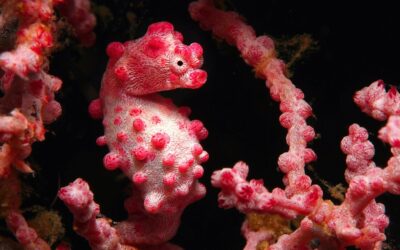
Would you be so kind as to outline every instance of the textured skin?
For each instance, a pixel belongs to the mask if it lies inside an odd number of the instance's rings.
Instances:
[[[386,120],[389,116],[396,115],[400,115],[400,95],[397,90],[396,87],[392,86],[389,91],[386,91],[384,82],[381,80],[377,80],[368,86],[356,92],[354,99],[355,103],[359,106],[362,111],[375,119],[382,121]]]
[[[182,44],[183,36],[175,31],[170,23],[161,22],[150,25],[146,33],[142,38],[124,43],[113,42],[108,46],[107,53],[110,58],[102,83],[100,98],[90,103],[89,112],[93,118],[102,118],[106,134],[98,138],[97,144],[109,146],[110,151],[104,158],[104,166],[111,171],[119,167],[132,182],[132,195],[124,203],[129,216],[127,220],[118,224],[117,230],[124,244],[141,244],[156,245],[167,241],[174,236],[180,222],[180,217],[185,207],[205,195],[205,187],[197,181],[203,175],[203,169],[200,164],[208,160],[208,154],[202,148],[198,141],[207,138],[208,132],[200,121],[190,121],[187,117],[191,111],[188,107],[177,108],[170,99],[159,96],[157,92],[178,88],[198,88],[205,83],[207,75],[205,71],[198,69],[202,64],[202,47],[194,42],[188,46]]]
[[[87,239],[92,249],[97,250],[122,250],[123,248],[119,242],[119,238],[116,233],[116,230],[109,225],[108,221],[104,218],[98,218],[100,211],[99,205],[93,201],[93,193],[90,191],[89,186],[83,179],[77,178],[74,182],[67,186],[60,189],[58,193],[59,198],[67,205],[69,209],[74,215],[74,226],[77,232],[78,233]]]
[[[19,208],[21,202],[20,191],[21,187],[16,172],[33,173],[33,169],[27,164],[26,159],[31,153],[32,149],[31,145],[35,142],[45,140],[46,125],[52,123],[60,116],[62,111],[61,106],[55,99],[55,94],[61,87],[62,83],[61,79],[49,74],[49,56],[57,44],[57,36],[61,27],[58,23],[59,19],[54,10],[62,3],[64,7],[68,6],[68,13],[64,12],[70,22],[71,15],[75,17],[75,25],[80,22],[80,27],[86,27],[85,32],[75,32],[84,43],[83,35],[88,34],[93,34],[92,29],[95,23],[95,17],[89,11],[90,1],[85,0],[0,0],[0,28],[1,32],[0,45],[0,181],[0,193],[7,193],[0,208],[2,216],[6,217],[7,225],[23,249],[46,250],[50,248],[44,240],[40,239],[34,230],[28,226]],[[0,243],[0,249],[7,247]],[[90,41],[94,42],[94,36],[92,35]]]
[[[386,192],[399,195],[400,151],[400,116],[400,95],[394,86],[386,93],[383,81],[378,81],[356,93],[354,99],[362,111],[379,120],[389,119],[387,125],[380,130],[379,136],[381,140],[390,144],[392,155],[385,168],[376,167],[372,159],[374,155],[374,147],[368,139],[368,131],[356,124],[350,126],[348,135],[342,141],[341,147],[346,156],[346,179],[349,185],[343,201],[340,205],[334,205],[330,200],[323,200],[322,191],[318,185],[311,185],[311,180],[304,170],[305,163],[316,160],[316,155],[306,144],[316,136],[313,128],[307,125],[306,120],[312,113],[311,107],[304,101],[304,95],[285,74],[285,63],[276,57],[273,40],[266,36],[256,36],[253,28],[245,23],[238,13],[218,10],[214,6],[212,0],[199,0],[190,4],[189,9],[192,18],[200,23],[203,29],[212,31],[214,35],[237,47],[246,63],[254,67],[257,75],[266,80],[272,99],[280,103],[282,114],[279,119],[282,126],[288,130],[286,141],[289,147],[288,151],[280,155],[278,161],[279,168],[285,175],[283,181],[286,189],[275,188],[270,192],[264,187],[262,181],[256,180],[246,181],[248,166],[242,162],[236,163],[233,167],[215,171],[212,176],[212,185],[221,189],[218,199],[220,206],[224,208],[236,207],[240,211],[246,213],[253,212],[261,214],[277,214],[288,219],[304,216],[296,230],[289,234],[281,235],[277,240],[267,236],[271,229],[256,231],[252,231],[250,227],[246,227],[248,220],[244,223],[243,232],[248,241],[245,250],[265,249],[265,244],[269,244],[268,250],[284,250],[317,249],[311,245],[317,241],[319,249],[344,249],[348,246],[354,246],[363,250],[382,249],[382,241],[386,238],[384,231],[389,222],[384,209],[384,205],[376,202],[375,198]]]

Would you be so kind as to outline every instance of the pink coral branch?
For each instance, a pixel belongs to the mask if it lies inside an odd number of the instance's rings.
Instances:
[[[4,26],[9,22],[18,22],[19,26],[15,32],[17,36],[14,47],[11,51],[4,51],[0,54],[1,80],[0,88],[4,95],[0,100],[0,122],[1,126],[0,135],[2,145],[0,162],[0,178],[8,175],[11,164],[23,172],[29,173],[33,172],[24,161],[31,151],[31,144],[38,140],[44,140],[45,129],[43,125],[53,122],[61,113],[61,106],[54,98],[55,93],[61,88],[61,80],[47,73],[48,67],[47,57],[55,43],[54,38],[56,30],[54,19],[54,4],[59,3],[48,0],[27,1],[29,0],[17,1],[6,1],[2,4],[1,21],[0,25]],[[14,126],[9,122],[18,115],[18,120],[25,119],[18,126],[24,126],[23,130]]]
[[[90,191],[89,186],[85,181],[79,178],[67,186],[60,189],[57,196],[62,200],[73,214],[74,216],[74,228],[77,233],[86,239],[94,250],[137,250],[137,248],[125,241],[124,238],[131,238],[133,234],[142,234],[142,237],[146,238],[149,234],[154,235],[154,232],[148,231],[138,231],[139,228],[124,228],[127,226],[120,224],[115,228],[110,225],[111,221],[105,218],[98,218],[100,213],[100,209],[98,204],[93,201],[93,193]],[[144,246],[139,249],[147,250],[180,250],[182,249],[172,244],[167,243],[157,246]],[[147,227],[152,229],[160,231],[157,227],[160,227],[161,218],[154,216],[153,221],[156,224],[142,224],[143,227]],[[161,232],[167,227],[175,228],[165,216],[164,221],[167,224],[161,226]],[[141,218],[137,216],[133,216],[131,219],[141,220]],[[145,220],[145,222],[149,222],[149,220]],[[126,234],[130,234],[130,236],[126,236]],[[136,239],[140,236],[136,235]],[[127,230],[132,229],[132,231]]]
[[[375,119],[383,121],[387,119],[390,115],[400,115],[400,96],[398,92],[394,86],[387,92],[385,89],[385,85],[382,79],[374,82],[369,86],[364,88],[356,93],[354,97],[355,102],[361,109],[365,113],[371,116]]]
[[[93,201],[93,194],[90,190],[89,185],[83,180],[79,178],[67,186],[60,189],[57,196],[65,203],[74,216],[74,228],[76,232],[87,240],[93,250],[138,250],[133,245],[122,244],[123,240],[120,236],[125,236],[122,234],[138,234],[137,229],[134,231],[122,230],[119,225],[116,229],[110,225],[111,220],[104,218],[99,218],[100,210],[99,205]],[[157,246],[144,246],[139,249],[146,250],[183,250],[179,247],[168,243]],[[158,230],[155,226],[159,226],[158,219],[153,219],[154,224],[147,224],[148,227],[154,230]],[[144,231],[143,237],[147,237],[148,233],[154,235],[154,232]],[[130,219],[140,219],[140,217]],[[168,219],[166,221],[168,224]]]
[[[212,5],[212,1],[199,1],[191,3],[189,11],[194,20],[198,21],[203,29],[212,30],[213,34],[220,38],[237,47],[245,61],[256,69],[257,74],[266,80],[267,87],[269,87],[272,98],[276,101],[280,102],[280,108],[283,113],[280,117],[280,124],[288,130],[286,141],[289,146],[288,152],[282,154],[278,160],[278,164],[281,171],[285,173],[284,182],[286,186],[284,191],[275,188],[274,201],[282,201],[281,204],[287,204],[289,209],[303,214],[317,204],[317,200],[322,197],[322,192],[318,186],[311,186],[311,179],[305,174],[304,169],[305,164],[316,159],[316,155],[312,149],[307,148],[307,142],[311,141],[315,136],[314,129],[306,124],[306,120],[312,113],[312,109],[304,100],[304,95],[302,91],[294,86],[292,82],[285,75],[285,66],[283,62],[276,58],[273,40],[266,36],[262,36],[256,37],[255,32],[252,27],[243,22],[243,18],[234,12],[225,12],[217,9]],[[266,196],[266,200],[272,200]],[[290,216],[295,216],[295,213]]]
[[[263,186],[261,181],[246,181],[248,166],[241,162],[237,163],[232,169],[227,168],[214,172],[211,183],[222,190],[219,195],[219,205],[224,208],[235,207],[243,213],[255,212],[263,214],[278,214],[291,219],[301,214],[306,216],[301,222],[299,227],[293,233],[281,236],[269,249],[312,249],[313,240],[318,239],[318,249],[343,249],[347,246],[353,245],[363,249],[379,249],[385,237],[384,230],[388,224],[388,219],[384,213],[384,205],[375,202],[376,197],[386,192],[398,194],[399,190],[399,152],[400,118],[390,115],[397,115],[400,99],[397,90],[393,88],[386,94],[382,82],[377,81],[370,86],[358,92],[355,96],[355,102],[367,113],[382,121],[390,116],[388,124],[380,131],[380,139],[391,144],[393,156],[389,161],[387,167],[383,169],[376,167],[372,159],[374,155],[374,147],[368,139],[367,131],[356,124],[349,127],[349,135],[342,140],[341,147],[345,154],[347,163],[346,180],[350,183],[342,205],[335,206],[329,201],[323,201],[321,188],[316,185],[311,186],[311,180],[304,172],[304,164],[316,159],[316,154],[306,146],[315,136],[314,130],[306,124],[306,120],[312,113],[311,107],[303,100],[304,95],[285,75],[285,64],[275,57],[274,45],[271,39],[266,36],[256,37],[255,32],[237,13],[221,11],[215,8],[211,0],[200,0],[190,5],[189,11],[193,19],[200,22],[202,29],[211,30],[214,35],[237,47],[245,61],[254,67],[257,75],[267,80],[266,84],[274,100],[280,102],[280,109],[283,113],[279,119],[282,126],[288,129],[286,141],[289,146],[289,151],[281,155],[278,160],[279,169],[285,174],[284,180],[285,190],[277,188],[270,192]],[[259,247],[252,242],[253,249]]]
[[[30,228],[22,215],[22,214],[17,211],[11,211],[6,218],[6,220],[8,227],[13,233],[24,250],[51,250],[50,246],[42,239],[38,236],[34,229]]]
[[[269,242],[273,240],[274,236],[274,232],[271,230],[266,230],[254,231],[250,229],[248,223],[246,220],[243,224],[241,229],[242,233],[246,239],[246,244],[243,250],[249,250],[256,249],[259,242],[265,241]]]
[[[7,175],[12,164],[21,171],[27,173],[33,172],[28,165],[23,161],[30,155],[32,143],[38,140],[40,141],[44,140],[45,130],[44,125],[53,122],[61,113],[61,106],[54,98],[54,93],[60,89],[61,85],[61,80],[42,71],[31,75],[29,79],[25,80],[12,73],[3,75],[2,79],[2,89],[5,94],[0,100],[0,117],[0,136],[2,144],[2,150],[3,154],[7,149],[8,154],[4,154],[0,159],[1,163],[1,168],[3,173],[0,177]]]
[[[349,135],[343,138],[341,142],[341,147],[342,151],[346,154],[346,161],[347,167],[345,172],[345,176],[348,183],[355,177],[366,174],[370,169],[375,167],[375,163],[371,160],[375,153],[374,147],[372,143],[368,140],[368,131],[357,124],[354,124],[349,127]]]
[[[54,98],[55,93],[61,88],[61,80],[47,73],[48,66],[47,55],[54,46],[54,40],[55,30],[53,5],[60,2],[48,0],[27,1],[29,0],[17,1],[12,0],[3,2],[0,22],[1,28],[11,22],[18,21],[19,25],[15,32],[17,36],[13,50],[0,53],[1,80],[0,88],[4,95],[0,100],[0,138],[2,145],[0,163],[0,178],[7,176],[11,165],[15,165],[21,172],[33,172],[24,161],[31,151],[31,144],[38,140],[44,140],[45,129],[43,124],[49,124],[58,118],[61,113],[61,106]]]
[[[393,116],[390,116],[385,127],[382,128],[379,132],[379,138],[383,141],[391,145],[392,147],[392,153],[394,154],[398,154],[397,150],[400,146],[400,116],[395,115],[391,115]],[[400,99],[399,102],[400,104]]]
[[[90,8],[90,0],[60,0],[61,4],[59,6],[61,12],[66,18],[73,28],[76,37],[78,38],[82,45],[87,46],[91,46],[95,42],[96,36],[93,30],[96,24],[96,20],[95,16],[91,13]]]
[[[15,172],[12,167],[23,173],[34,173],[25,160],[30,154],[32,144],[37,141],[45,140],[45,125],[54,122],[61,114],[61,106],[55,99],[55,94],[61,87],[62,81],[58,78],[47,73],[49,66],[48,57],[55,45],[57,29],[55,22],[54,6],[60,3],[60,1],[46,0],[10,0],[8,1],[1,1],[0,28],[12,27],[15,22],[16,29],[11,29],[11,34],[6,38],[7,46],[0,48],[0,89],[3,95],[0,100],[0,182],[9,183],[8,187],[1,185],[1,189],[14,188],[12,195],[8,199],[1,213],[5,213],[8,226],[24,249],[50,249],[46,242],[40,239],[32,228],[28,227],[26,222],[21,213],[17,211],[20,204],[20,194],[14,185],[19,185]],[[16,39],[12,39],[14,33]]]
[[[362,110],[379,120],[385,119],[387,114],[390,117],[386,125],[379,132],[379,138],[383,141],[389,143],[392,147],[393,156],[389,160],[386,168],[382,169],[375,166],[375,163],[371,160],[374,155],[374,148],[372,144],[368,139],[368,134],[367,130],[355,124],[349,126],[349,136],[344,137],[341,143],[341,148],[346,155],[347,168],[345,173],[346,179],[349,183],[349,187],[344,202],[339,206],[334,209],[328,224],[343,241],[356,245],[362,249],[371,249],[380,245],[385,238],[384,230],[388,225],[389,221],[385,213],[384,205],[375,202],[375,198],[385,192],[389,192],[395,194],[399,194],[399,177],[398,138],[400,129],[398,116],[391,114],[396,112],[394,107],[399,105],[398,91],[392,88],[386,95],[382,81],[377,81],[362,90],[357,92],[354,98],[355,102],[360,106]],[[383,111],[381,104],[391,102]]]
[[[74,215],[74,226],[76,232],[87,239],[93,250],[121,250],[122,248],[120,241],[115,229],[111,227],[108,221],[104,218],[97,218],[100,212],[99,205],[93,201],[93,193],[91,192],[87,183],[81,179],[78,179],[66,186],[60,189],[58,195],[61,200],[67,205],[69,209]]]
[[[230,208],[235,207],[240,211],[244,213],[254,212],[261,213],[268,213],[279,214],[285,218],[292,219],[299,215],[306,215],[314,209],[321,195],[320,189],[312,187],[310,191],[306,195],[300,194],[296,194],[289,198],[285,195],[285,191],[279,188],[276,188],[270,192],[263,186],[263,182],[259,180],[252,180],[249,182],[246,181],[248,170],[248,166],[242,162],[238,162],[232,169],[226,168],[214,172],[212,178],[212,183],[213,187],[222,188],[218,198],[219,206],[223,208]]]
[[[371,172],[373,176],[382,169],[376,167],[374,162],[371,160],[374,155],[374,148],[372,144],[368,139],[368,131],[356,124],[354,124],[349,127],[349,135],[343,138],[341,145],[342,151],[347,154],[346,161],[347,167],[345,173],[346,180],[350,185],[345,200],[337,211],[343,212],[343,208],[353,210],[349,213],[344,213],[349,216],[342,215],[342,222],[337,224],[343,224],[345,220],[346,222],[353,221],[353,228],[356,224],[365,226],[368,225],[368,231],[374,231],[376,236],[367,240],[358,239],[357,241],[366,244],[368,241],[372,245],[371,241],[379,241],[374,245],[379,245],[381,240],[385,239],[383,234],[385,229],[388,225],[388,219],[384,213],[384,205],[375,202],[374,198],[378,196],[382,190],[382,188],[375,187],[376,192],[370,190],[364,185],[367,177]],[[354,197],[357,192],[356,190],[361,190],[360,199]],[[351,220],[360,213],[364,216]],[[362,193],[368,193],[368,195],[364,194]]]
[[[54,29],[52,20],[53,14],[53,2],[49,0],[31,1],[26,0],[20,1],[11,0],[6,2],[3,6],[1,15],[2,15],[4,19],[17,16],[20,22],[20,26],[17,32],[17,37],[15,47],[13,51],[7,51],[0,54],[0,67],[6,72],[11,71],[15,73],[20,77],[26,79],[30,73],[38,72],[41,68],[45,60],[46,55],[44,54],[54,45],[53,36],[53,29]]]
[[[299,228],[289,235],[284,235],[273,245],[268,250],[285,250],[290,249],[295,250],[299,249],[304,250],[314,249],[318,247],[317,249],[330,250],[344,250],[345,248],[339,244],[334,237],[327,235],[323,228],[309,219],[307,217],[301,221]]]
[[[4,134],[5,137],[6,135],[7,134],[18,134],[27,129],[28,125],[28,122],[23,114],[16,110],[15,110],[10,113],[10,116],[4,116],[0,121],[0,133]]]

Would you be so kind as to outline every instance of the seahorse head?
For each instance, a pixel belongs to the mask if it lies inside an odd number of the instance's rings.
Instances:
[[[201,87],[205,82],[207,78],[207,73],[203,70],[199,69],[203,63],[203,51],[201,46],[195,42],[188,45],[182,44],[183,38],[180,32],[175,31],[173,25],[167,22],[159,22],[150,25],[147,30],[146,34],[142,37],[136,40],[124,43],[114,42],[109,44],[107,48],[107,53],[110,58],[108,69],[113,71],[108,76],[114,78],[126,94],[131,95],[144,95],[157,92],[179,88],[189,88],[193,89]]]

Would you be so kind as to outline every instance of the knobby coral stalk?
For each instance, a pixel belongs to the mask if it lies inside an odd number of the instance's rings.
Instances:
[[[41,0],[1,0],[0,5],[0,29],[6,36],[1,38],[0,51],[0,88],[3,95],[0,100],[0,181],[7,183],[9,177],[18,182],[15,170],[24,173],[34,173],[25,160],[31,154],[31,145],[36,141],[43,141],[45,137],[45,125],[54,121],[61,115],[61,105],[54,99],[55,93],[61,88],[62,80],[48,73],[49,65],[48,57],[55,47],[58,28],[55,16],[55,7],[60,4],[70,11],[64,13],[76,13],[79,9],[79,20],[85,20],[85,30],[78,33],[82,36],[91,36],[93,42],[94,36],[92,29],[95,23],[94,16],[88,11],[89,1],[85,0],[67,0],[63,1]],[[17,207],[9,204],[9,198],[3,208],[2,214],[6,214],[8,225],[20,243],[27,249],[49,249],[45,242],[39,239],[32,229],[28,227]],[[14,200],[20,201],[19,192],[14,190]],[[29,236],[20,236],[25,231]],[[79,23],[70,22],[75,26]]]
[[[30,228],[22,215],[22,214],[16,211],[12,211],[7,214],[6,221],[9,228],[13,233],[23,248],[27,250],[49,250],[51,249],[47,243],[38,236],[34,229]]]
[[[239,13],[217,10],[211,0],[200,0],[190,5],[189,11],[193,19],[199,22],[203,29],[212,31],[215,36],[238,48],[243,59],[254,68],[257,75],[266,80],[272,99],[280,103],[280,110],[284,113],[279,117],[280,124],[288,130],[286,141],[289,147],[288,152],[282,154],[278,160],[279,169],[285,174],[283,181],[286,189],[275,188],[270,192],[257,180],[246,181],[248,166],[242,162],[237,162],[233,168],[227,168],[214,172],[211,184],[221,189],[218,200],[221,207],[226,208],[236,207],[240,211],[246,213],[255,212],[261,214],[278,214],[289,219],[304,216],[294,233],[282,235],[276,240],[273,229],[253,233],[247,220],[244,224],[243,231],[248,241],[245,249],[294,249],[312,249],[316,241],[321,249],[343,249],[347,246],[353,245],[362,249],[380,249],[381,243],[385,238],[384,231],[388,224],[388,219],[384,214],[384,206],[375,202],[376,197],[385,192],[398,194],[399,183],[398,173],[399,169],[398,148],[400,143],[397,138],[400,127],[398,117],[390,118],[388,124],[380,132],[380,139],[391,144],[393,156],[385,169],[377,168],[371,160],[374,154],[373,145],[369,142],[366,130],[355,124],[349,128],[349,135],[342,140],[342,149],[347,155],[347,162],[346,178],[349,184],[345,199],[341,205],[335,206],[330,200],[322,200],[322,190],[318,185],[311,185],[311,180],[304,172],[305,164],[316,159],[316,154],[306,146],[315,136],[314,130],[306,124],[306,120],[312,113],[311,107],[304,101],[304,94],[285,76],[285,63],[277,58],[272,39],[266,36],[256,36],[253,28],[245,23]],[[355,96],[355,100],[364,111],[381,120],[390,115],[397,114],[399,109],[399,94],[393,89],[386,94],[382,85],[376,82]]]
[[[312,149],[307,148],[307,142],[311,141],[315,136],[313,128],[307,125],[305,120],[312,114],[312,109],[304,100],[304,95],[300,89],[296,88],[293,84],[285,75],[285,66],[283,62],[275,57],[274,42],[267,36],[256,37],[253,29],[244,23],[239,15],[233,12],[225,12],[215,9],[210,2],[200,1],[191,4],[189,11],[193,19],[199,21],[202,28],[207,30],[211,29],[216,36],[237,47],[245,61],[255,68],[258,75],[267,80],[266,83],[269,88],[273,99],[280,102],[280,108],[283,113],[280,118],[281,125],[288,129],[288,134],[286,140],[289,146],[289,150],[280,156],[278,162],[281,171],[285,173],[284,181],[287,189],[274,189],[271,193],[266,190],[257,190],[256,200],[249,202],[250,198],[255,190],[260,188],[261,183],[255,182],[247,184],[242,182],[233,193],[220,195],[219,200],[223,204],[231,206],[238,201],[240,205],[240,209],[245,212],[255,211],[264,212],[278,212],[289,218],[293,218],[299,214],[306,214],[313,210],[322,194],[321,189],[315,185],[311,185],[311,180],[304,172],[305,163],[315,160],[316,156]],[[216,172],[213,177],[213,184],[222,187],[233,188],[232,184],[241,180],[247,175],[247,166],[239,162],[233,172],[228,171]],[[235,197],[236,193],[244,197]]]
[[[97,218],[100,212],[99,205],[93,201],[93,194],[89,189],[88,184],[81,179],[77,179],[70,185],[59,190],[59,198],[62,199],[74,215],[74,226],[79,234],[88,239],[90,246],[94,249],[122,249],[119,238],[114,228],[111,227],[108,221],[104,218]]]

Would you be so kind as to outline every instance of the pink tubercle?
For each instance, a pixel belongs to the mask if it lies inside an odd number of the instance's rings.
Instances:
[[[121,131],[117,133],[116,137],[119,142],[123,142],[127,140],[128,138],[127,134],[125,132]]]
[[[146,126],[143,120],[139,118],[138,118],[134,120],[132,126],[133,124],[133,129],[138,132],[140,132],[144,131],[144,130]]]
[[[202,70],[195,70],[194,72],[190,73],[189,77],[190,79],[190,83],[186,86],[193,89],[200,88],[206,82],[207,78],[207,72]]]
[[[179,113],[184,116],[187,117],[191,114],[191,108],[186,106],[182,106],[184,107],[179,107],[178,110]]]
[[[124,51],[124,45],[122,43],[118,42],[111,42],[107,47],[106,51],[107,55],[111,58],[119,58],[123,55]]]
[[[168,143],[170,139],[168,135],[169,134],[159,132],[159,133],[154,134],[151,139],[151,142],[154,148],[159,149],[163,149]]]
[[[95,99],[89,104],[88,111],[90,115],[93,119],[100,119],[104,116],[103,115],[101,100],[99,99]]]
[[[194,156],[198,156],[202,154],[201,153],[203,152],[203,149],[201,145],[199,144],[195,144],[192,149],[192,153]]]
[[[201,45],[197,43],[191,43],[189,46],[190,50],[194,53],[195,57],[200,58],[203,54],[203,50]]]
[[[136,160],[141,161],[143,161],[147,159],[149,155],[149,151],[145,148],[142,146],[140,146],[132,150],[132,154]]]
[[[133,108],[129,111],[129,115],[134,117],[139,115],[143,112],[142,111],[140,108]]]
[[[207,129],[206,129],[201,121],[197,120],[193,120],[190,125],[190,128],[194,133],[199,140],[203,140],[207,138],[208,137],[208,133]]]
[[[177,178],[175,174],[173,173],[169,173],[167,174],[163,177],[163,181],[164,185],[168,186],[169,187],[173,186],[176,182],[176,178]]]
[[[171,167],[174,166],[176,157],[174,156],[176,155],[170,154],[166,156],[165,156],[162,161],[163,166],[167,167]]]
[[[127,69],[123,66],[119,66],[114,69],[114,73],[115,75],[120,81],[124,81],[128,80],[129,77]]]
[[[96,144],[99,146],[103,146],[107,145],[106,137],[105,136],[101,136],[96,139]]]
[[[117,116],[114,120],[114,122],[113,120],[114,125],[121,125],[122,121],[122,118],[119,116]]]
[[[144,200],[144,206],[147,212],[154,214],[158,212],[160,209],[162,205],[162,201],[160,196],[156,194],[149,194]]]
[[[114,109],[115,114],[116,113],[120,113],[123,109],[121,106],[117,105]]]
[[[194,163],[194,159],[192,158],[179,165],[178,166],[178,170],[181,174],[185,174],[193,164]]]
[[[203,151],[199,156],[199,162],[202,163],[207,162],[209,159],[209,154],[205,151]]]
[[[110,170],[114,170],[120,166],[121,162],[120,156],[118,154],[111,152],[107,154],[106,154],[103,159],[103,163],[106,169]]]
[[[161,118],[159,116],[155,115],[156,116],[152,116],[151,119],[153,124],[159,124],[161,122]]]
[[[174,30],[174,26],[171,23],[167,22],[160,22],[156,23],[149,25],[146,35],[147,34],[162,33],[166,33],[171,32]]]
[[[132,177],[132,181],[137,185],[138,185],[142,184],[146,182],[148,178],[146,174],[142,172],[139,172],[135,173]]]
[[[193,172],[194,178],[198,179],[202,177],[204,173],[204,170],[202,166],[198,165],[197,165],[193,168]]]

